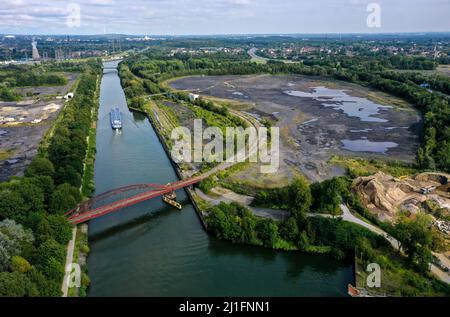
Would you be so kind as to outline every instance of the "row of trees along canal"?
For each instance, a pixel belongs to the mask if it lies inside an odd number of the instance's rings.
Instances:
[[[91,126],[93,109],[97,107],[96,96],[97,83],[101,72],[101,63],[95,60],[80,63],[75,69],[81,72],[73,100],[66,104],[53,127],[41,144],[38,154],[28,167],[24,177],[16,177],[7,182],[0,184],[0,296],[61,296],[61,285],[64,271],[67,242],[71,239],[71,226],[63,215],[66,211],[71,209],[83,198],[80,192],[84,170],[83,165],[87,149],[87,138]],[[72,62],[69,69],[62,64],[48,66],[61,71],[73,70],[75,66]],[[83,191],[88,194],[92,188]]]

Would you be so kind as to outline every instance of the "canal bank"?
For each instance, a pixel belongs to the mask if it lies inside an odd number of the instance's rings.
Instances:
[[[91,251],[87,262],[91,281],[89,296],[304,296],[346,296],[347,284],[353,282],[352,265],[333,260],[330,256],[310,255],[293,252],[280,252],[264,248],[233,244],[211,237],[203,230],[201,222],[185,191],[178,191],[178,197],[185,207],[181,211],[168,207],[159,198],[125,209],[90,222],[89,235]],[[97,152],[94,175],[96,194],[125,185],[141,183],[166,183],[176,181],[178,177],[164,148],[147,117],[139,113],[129,112],[116,70],[107,70],[102,80],[97,132]],[[123,111],[124,125],[122,133],[118,134],[112,131],[107,116],[110,109],[116,105]]]
[[[66,260],[64,268],[65,274],[63,278],[61,290],[62,292],[62,297],[85,297],[87,289],[89,285],[89,280],[85,263],[89,251],[87,230],[88,226],[85,224],[80,226],[74,226],[72,230],[72,237],[67,246],[66,255]],[[96,150],[96,128],[98,119],[99,99],[100,85],[101,77],[99,73],[97,76],[94,103],[91,112],[91,122],[88,135],[86,139],[87,147],[86,153],[83,164],[83,172],[81,184],[79,189],[83,201],[89,199],[92,195],[94,191],[94,166]],[[84,282],[77,286],[69,285],[70,275],[72,273],[73,264],[77,264],[80,266],[81,280]],[[78,84],[78,80],[74,85],[71,90],[77,93],[75,88]]]
[[[133,112],[139,113],[145,116],[150,123],[158,138],[166,154],[170,161],[170,162],[174,169],[178,178],[179,179],[183,179],[182,171],[180,167],[171,157],[171,152],[167,145],[166,141],[160,132],[159,129],[155,123],[150,117],[148,113],[139,109],[128,107]],[[193,207],[197,214],[202,224],[203,228],[207,231],[208,229],[204,214],[201,210],[197,205],[193,196],[194,192],[190,185],[190,188],[185,188],[184,191],[189,198],[189,202]]]

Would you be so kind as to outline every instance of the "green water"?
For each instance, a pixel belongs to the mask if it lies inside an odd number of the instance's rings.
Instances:
[[[179,190],[178,197],[185,206],[182,211],[170,208],[157,199],[142,203],[89,222],[91,252],[88,259],[88,268],[91,281],[89,296],[345,296],[347,284],[353,282],[351,265],[336,261],[327,256],[315,256],[292,252],[279,252],[267,249],[242,245],[236,245],[216,239],[205,232],[193,208],[189,203],[184,192]],[[106,70],[102,81],[97,138],[97,156],[95,166],[95,178],[96,194],[125,185],[143,183],[167,183],[178,179],[151,125],[145,117],[128,111],[124,94],[116,71]],[[109,110],[117,105],[123,113],[123,130],[121,134],[113,132],[109,123]],[[108,67],[117,65],[109,62]]]

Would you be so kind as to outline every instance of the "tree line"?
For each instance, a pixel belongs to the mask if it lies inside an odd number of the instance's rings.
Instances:
[[[91,110],[96,106],[95,97],[100,64],[99,64],[81,75],[73,100],[64,108],[56,125],[48,147],[41,146],[38,154],[27,168],[24,177],[14,177],[9,181],[0,184],[0,296],[61,296],[61,288],[64,271],[67,244],[71,237],[71,226],[63,214],[82,200],[80,192],[81,178],[87,145],[86,140],[91,123]]]

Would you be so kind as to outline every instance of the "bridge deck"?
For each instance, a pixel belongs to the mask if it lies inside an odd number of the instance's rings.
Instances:
[[[74,225],[86,222],[99,217],[139,203],[177,190],[197,183],[201,181],[206,178],[206,175],[200,176],[183,180],[164,186],[160,185],[155,189],[138,194],[131,197],[114,202],[95,209],[84,212],[78,213],[75,210],[70,217],[69,215],[69,221]],[[101,197],[105,195],[103,194],[97,197]]]

